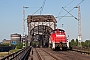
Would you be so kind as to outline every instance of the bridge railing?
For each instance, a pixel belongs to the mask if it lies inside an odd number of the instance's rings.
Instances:
[[[25,48],[16,52],[2,58],[1,60],[24,60],[28,59],[29,53],[30,55],[31,47],[29,46]]]

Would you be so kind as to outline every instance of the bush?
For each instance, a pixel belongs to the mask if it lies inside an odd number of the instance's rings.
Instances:
[[[18,43],[20,44],[16,44],[16,49],[22,49],[23,45],[22,43]]]
[[[14,50],[10,50],[9,53],[13,53],[19,51],[21,49],[12,49]]]
[[[0,44],[0,46],[9,46],[11,44],[7,43],[4,43]]]

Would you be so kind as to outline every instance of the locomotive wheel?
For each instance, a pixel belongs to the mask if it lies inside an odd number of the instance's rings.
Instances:
[[[49,44],[49,47],[52,48],[52,44]]]
[[[67,47],[62,47],[62,50],[65,51],[67,50]]]

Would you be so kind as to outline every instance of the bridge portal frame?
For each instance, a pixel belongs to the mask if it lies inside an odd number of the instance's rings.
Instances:
[[[53,15],[28,15],[27,19],[28,31],[28,44],[30,47],[31,43],[30,45],[31,41],[32,36],[33,37],[30,33],[32,29],[36,26],[43,25],[51,27],[53,30],[56,29],[56,24],[57,22]],[[39,31],[38,34],[41,34]],[[36,35],[38,33],[34,34],[36,33],[33,34]],[[44,27],[43,26],[43,28],[44,28]],[[42,28],[42,30],[43,30],[43,29]]]

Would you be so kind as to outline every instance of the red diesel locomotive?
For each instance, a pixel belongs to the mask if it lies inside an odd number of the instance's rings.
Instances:
[[[49,42],[49,47],[53,49],[54,50],[58,48],[61,50],[67,50],[67,38],[64,30],[62,29],[56,29],[52,31],[50,35]]]

